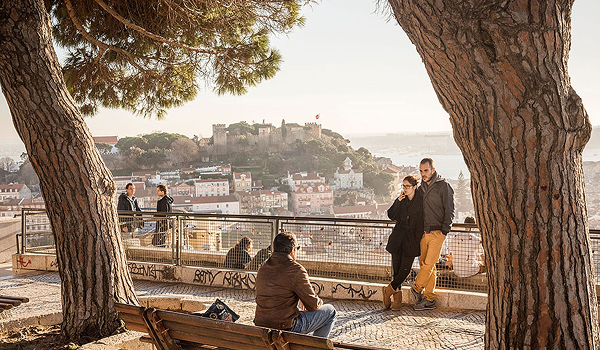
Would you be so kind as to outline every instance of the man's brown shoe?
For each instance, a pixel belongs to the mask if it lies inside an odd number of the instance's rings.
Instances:
[[[393,295],[393,302],[391,306],[391,309],[395,311],[400,310],[402,307],[402,292],[400,291],[395,291]]]
[[[384,308],[389,309],[391,306],[391,302],[392,304],[391,298],[395,291],[393,287],[390,284],[382,288],[382,295]]]

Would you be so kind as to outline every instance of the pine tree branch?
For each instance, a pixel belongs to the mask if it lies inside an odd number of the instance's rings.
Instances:
[[[197,48],[165,38],[162,36],[152,33],[141,27],[133,23],[120,15],[106,4],[104,1],[100,0],[93,0],[114,18],[120,22],[124,25],[141,34],[151,39],[167,44],[178,47],[195,52],[209,54],[213,55],[217,55],[220,53],[216,51]]]
[[[97,46],[100,50],[102,52],[107,50],[111,50],[120,53],[129,58],[130,63],[142,72],[147,71],[137,63],[135,59],[134,55],[127,51],[111,45],[107,44],[96,39],[87,32],[83,26],[79,21],[76,15],[73,7],[70,0],[65,0],[65,4],[68,11],[69,16],[74,25],[78,31],[86,40],[92,44]],[[96,59],[99,61],[99,58]]]

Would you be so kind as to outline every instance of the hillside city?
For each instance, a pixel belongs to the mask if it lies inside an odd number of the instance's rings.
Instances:
[[[399,192],[401,180],[407,175],[419,175],[415,164],[394,164],[390,158],[373,156],[364,146],[356,150],[349,146],[350,141],[334,131],[323,129],[319,123],[296,124],[283,121],[279,127],[267,123],[251,124],[241,122],[229,125],[214,124],[211,138],[189,137],[180,134],[156,133],[132,137],[104,136],[94,137],[96,145],[113,174],[117,189],[115,197],[124,192],[127,183],[133,183],[136,188],[135,195],[141,207],[147,210],[155,210],[157,201],[156,188],[157,184],[166,184],[174,200],[173,209],[180,212],[373,219],[387,219],[386,211]],[[44,208],[44,202],[40,195],[38,178],[24,153],[20,162],[6,156],[0,158],[0,217],[12,217],[24,208]],[[583,162],[586,178],[586,196],[590,228],[600,228],[600,162]],[[460,222],[467,216],[474,214],[469,181],[462,173],[456,179],[448,178],[455,191],[456,222]],[[416,146],[424,148],[431,147],[433,139],[444,145],[451,143],[442,135],[411,137],[412,145],[405,149],[395,148],[395,152],[412,152]],[[393,144],[392,135],[371,138],[372,147],[376,149]],[[456,153],[455,145],[446,151]]]

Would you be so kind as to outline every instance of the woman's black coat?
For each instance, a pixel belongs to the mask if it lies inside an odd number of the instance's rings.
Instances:
[[[401,202],[397,198],[388,210],[387,214],[390,219],[397,222],[388,240],[386,250],[392,254],[401,254],[407,256],[420,256],[420,241],[422,237],[424,228],[423,213],[423,203],[421,193],[417,190],[411,202],[406,196]]]

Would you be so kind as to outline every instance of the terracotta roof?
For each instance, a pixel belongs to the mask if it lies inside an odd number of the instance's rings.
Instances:
[[[25,185],[21,184],[11,184],[5,185],[7,184],[4,184],[0,185],[0,190],[5,189],[18,189],[20,191],[23,187]]]
[[[251,177],[251,173],[249,172],[245,172],[237,173],[238,172],[234,173],[234,178],[237,179],[241,179],[241,176],[244,175],[245,175],[246,179],[250,179]]]
[[[118,141],[118,140],[117,136],[94,136],[93,139],[95,143],[104,143],[112,145],[116,145]]]

